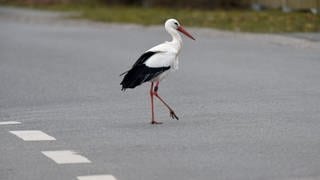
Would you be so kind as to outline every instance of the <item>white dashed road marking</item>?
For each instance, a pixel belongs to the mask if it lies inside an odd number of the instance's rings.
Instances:
[[[20,131],[8,131],[11,133],[17,136],[25,141],[44,141],[57,140],[54,137],[50,136],[47,134],[41,131],[37,130],[24,130]]]
[[[85,157],[80,155],[76,152],[69,150],[62,150],[60,151],[42,151],[43,154],[54,161],[58,164],[67,164],[84,163],[90,163],[92,162]]]
[[[77,179],[80,180],[116,180],[116,178],[114,176],[110,175],[92,175],[88,176],[78,176]]]
[[[21,124],[21,122],[13,121],[2,121],[1,123],[0,121],[0,125],[10,125]]]
[[[58,164],[68,164],[87,163],[91,163],[91,161],[85,157],[71,150],[60,150],[58,151],[42,151],[42,155],[43,154]],[[20,130],[16,131],[8,131],[11,133],[24,140],[25,141],[49,141],[56,140],[55,138],[41,131],[37,130]],[[116,180],[116,178],[112,175],[100,174],[102,175],[94,175],[78,176],[77,179],[80,180]],[[10,125],[21,124],[21,122],[13,121],[1,121],[0,125]]]

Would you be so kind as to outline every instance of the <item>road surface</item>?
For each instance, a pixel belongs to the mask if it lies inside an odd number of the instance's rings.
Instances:
[[[160,103],[156,103],[156,119],[165,123],[157,126],[149,124],[150,120],[149,83],[125,92],[120,91],[120,73],[128,69],[141,53],[152,46],[169,39],[162,26],[145,27],[134,25],[106,24],[66,19],[63,15],[57,13],[6,8],[0,8],[0,180],[68,180],[72,179],[119,180],[213,180],[298,180],[320,179],[320,42],[287,36],[223,32],[209,29],[187,28],[198,39],[194,42],[184,38],[184,46],[181,53],[179,71],[171,74],[160,85],[159,93],[173,106],[180,120],[171,120],[167,111]]]

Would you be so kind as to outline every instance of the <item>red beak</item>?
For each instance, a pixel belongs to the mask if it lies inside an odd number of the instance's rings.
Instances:
[[[181,32],[190,38],[194,40],[196,39],[189,33],[181,26],[180,26],[176,29]]]

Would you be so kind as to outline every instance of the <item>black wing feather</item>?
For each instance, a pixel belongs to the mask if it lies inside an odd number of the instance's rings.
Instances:
[[[157,53],[159,52],[148,51],[146,52],[140,56],[138,60],[134,63],[133,67],[139,65],[141,65],[142,64],[152,56]]]
[[[170,68],[170,66],[166,67],[153,68],[145,66],[144,62],[148,59],[153,55],[157,53],[158,52],[153,52],[149,51],[140,56],[140,57],[134,64],[130,70],[126,72],[122,73],[122,75],[125,74],[125,75],[120,85],[122,85],[122,90],[124,90],[128,88],[134,88],[139,85],[143,83],[151,80]]]
[[[157,53],[159,52],[148,51],[146,52],[139,57],[137,61],[133,64],[132,68],[138,65],[141,65],[142,64],[152,56]],[[120,74],[120,76],[122,76],[129,72],[129,70],[126,71]]]

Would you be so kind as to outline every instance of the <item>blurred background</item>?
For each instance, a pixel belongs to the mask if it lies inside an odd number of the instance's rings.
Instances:
[[[43,4],[62,3],[97,3],[113,5],[135,5],[147,7],[160,7],[166,7],[201,8],[207,9],[218,8],[246,8],[250,7],[256,10],[260,10],[270,8],[274,9],[281,8],[283,11],[288,12],[294,10],[309,10],[313,13],[318,13],[320,2],[320,0],[174,0],[176,1],[168,0],[14,0],[17,2],[23,2],[31,4],[39,3]],[[8,2],[10,0],[2,0]]]
[[[83,18],[98,21],[124,23],[131,23],[147,25],[162,24],[165,19],[173,17],[177,18],[187,26],[206,27],[239,32],[275,33],[292,32],[320,32],[320,19],[319,14],[320,4],[320,0],[174,0],[176,1],[168,0],[0,0],[0,5],[12,5],[63,11],[68,11],[77,12],[77,18]]]

